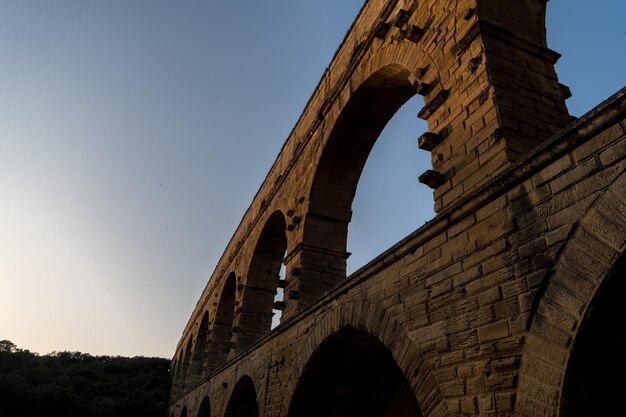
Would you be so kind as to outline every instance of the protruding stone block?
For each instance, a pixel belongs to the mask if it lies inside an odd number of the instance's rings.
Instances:
[[[390,25],[388,23],[384,22],[380,22],[376,27],[374,31],[374,37],[378,38],[379,39],[384,39],[390,29]]]
[[[426,104],[418,114],[418,117],[424,120],[426,120],[445,102],[449,95],[448,90],[442,90]]]
[[[443,184],[445,180],[443,175],[436,171],[432,170],[428,170],[419,176],[419,182],[424,184],[433,189],[438,187]]]
[[[400,28],[404,27],[407,23],[409,19],[409,12],[406,10],[402,9],[400,10],[399,10],[397,14],[394,22],[394,26]]]
[[[441,143],[441,139],[439,135],[435,133],[431,132],[426,132],[418,138],[418,147],[423,150],[428,151],[432,151],[437,145]]]
[[[414,25],[410,25],[406,30],[405,35],[406,39],[417,44],[424,34],[424,30],[418,26]]]
[[[273,304],[273,309],[276,310],[282,311],[285,309],[286,305],[287,304],[283,301],[275,301]]]
[[[558,86],[563,96],[563,98],[567,100],[567,99],[572,97],[572,93],[569,87],[569,86],[566,85],[561,83],[558,83]]]

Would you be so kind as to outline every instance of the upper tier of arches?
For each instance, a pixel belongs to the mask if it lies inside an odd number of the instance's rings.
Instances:
[[[418,116],[428,121],[430,135],[420,138],[420,148],[431,152],[432,169],[420,179],[434,189],[435,210],[439,212],[458,202],[569,121],[553,65],[557,55],[545,47],[545,3],[533,1],[505,2],[486,0],[475,6],[466,2],[367,1],[336,54],[227,247],[201,297],[178,346],[175,376],[179,394],[269,333],[274,307],[284,310],[281,320],[288,320],[311,305],[346,278],[347,234],[354,195],[363,166],[380,132],[402,104],[417,94],[424,95],[424,106]],[[527,67],[526,73],[500,71],[495,78],[492,68],[505,65],[513,55]],[[284,300],[274,303],[277,286],[284,287]],[[277,276],[282,264],[287,270],[284,281]],[[528,93],[524,103],[510,100]],[[521,127],[527,123],[533,130]]]

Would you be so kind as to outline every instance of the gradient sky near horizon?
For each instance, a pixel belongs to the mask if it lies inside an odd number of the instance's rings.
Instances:
[[[7,0],[0,3],[0,337],[39,353],[66,350],[103,354],[171,357],[187,320],[226,245],[363,1],[347,0],[186,1],[39,1]],[[406,103],[386,128],[367,163],[357,191],[349,233],[350,271],[357,268],[433,217],[431,191],[417,182],[417,176],[429,167],[428,154],[417,149],[416,139],[427,127],[415,117],[422,104],[420,97]],[[580,116],[626,84],[626,1],[606,0],[593,3],[581,0],[553,0],[548,3],[548,45],[564,55],[556,66],[561,82],[571,87],[570,113]]]

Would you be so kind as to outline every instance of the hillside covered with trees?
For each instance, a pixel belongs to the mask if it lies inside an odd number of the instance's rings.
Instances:
[[[55,352],[45,355],[39,355],[18,347],[7,339],[0,342],[0,416],[23,417],[127,417],[160,416],[165,417],[170,386],[168,372],[169,360],[160,358],[95,356],[79,352]]]

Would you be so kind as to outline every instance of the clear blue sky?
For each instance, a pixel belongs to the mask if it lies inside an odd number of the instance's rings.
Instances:
[[[212,270],[324,70],[362,4],[362,0],[184,1],[34,1],[10,0],[0,2],[0,336],[41,354],[56,350],[76,350],[98,354],[171,356],[184,326]],[[417,176],[429,167],[428,155],[416,148],[416,138],[426,128],[415,116],[421,105],[419,98],[410,101],[398,112],[375,147],[359,185],[349,237],[350,270],[357,268],[433,216],[431,191],[417,182]],[[589,1],[553,0],[548,3],[549,46],[565,55],[556,66],[562,83],[571,86],[574,96],[568,102],[571,114],[580,115],[626,84],[626,3],[622,0]]]

